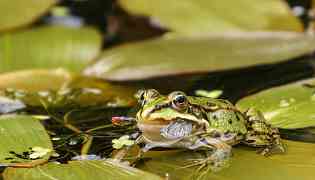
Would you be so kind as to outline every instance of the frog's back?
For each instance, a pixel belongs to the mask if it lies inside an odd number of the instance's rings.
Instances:
[[[223,132],[246,134],[247,131],[246,124],[244,116],[241,112],[237,110],[233,104],[226,100],[200,97],[190,97],[189,101],[193,104],[198,105],[203,108],[206,114],[207,119],[209,123],[210,129],[217,129]]]

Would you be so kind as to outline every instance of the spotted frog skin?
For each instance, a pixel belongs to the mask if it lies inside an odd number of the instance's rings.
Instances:
[[[136,96],[140,105],[140,109],[136,116],[137,126],[141,132],[141,136],[136,141],[137,144],[144,144],[143,151],[147,151],[155,147],[178,148],[183,148],[195,150],[209,150],[209,156],[198,162],[201,164],[211,164],[217,166],[221,166],[231,155],[232,146],[240,143],[255,147],[260,147],[260,153],[266,156],[277,152],[284,152],[284,148],[281,141],[278,129],[271,127],[265,120],[261,113],[252,109],[245,112],[241,112],[232,104],[226,100],[201,97],[187,96],[185,93],[178,91],[173,92],[168,95],[162,95],[157,91],[153,89],[139,91]]]

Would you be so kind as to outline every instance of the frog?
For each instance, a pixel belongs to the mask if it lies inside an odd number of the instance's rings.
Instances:
[[[135,140],[135,144],[143,144],[141,152],[146,152],[154,148],[181,148],[189,150],[204,150],[208,152],[206,157],[201,159],[191,165],[199,165],[203,166],[210,165],[215,169],[219,169],[225,165],[232,155],[232,146],[239,144],[245,144],[245,145],[258,148],[258,153],[267,156],[278,153],[285,153],[285,147],[281,140],[279,130],[268,123],[261,112],[253,108],[251,108],[243,112],[239,110],[228,100],[205,97],[193,96],[189,96],[181,91],[175,91],[165,95],[160,94],[156,89],[148,89],[146,90],[140,90],[135,94],[139,105],[139,109],[135,116],[136,125],[141,134]]]

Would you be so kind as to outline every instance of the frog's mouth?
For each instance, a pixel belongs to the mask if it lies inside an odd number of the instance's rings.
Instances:
[[[141,119],[148,122],[165,124],[164,121],[168,122],[167,123],[180,119],[189,121],[200,122],[200,118],[197,117],[191,114],[179,112],[175,110],[172,109],[168,110],[164,110],[163,112],[159,111],[152,111],[155,109],[147,109],[149,110],[142,111],[140,114]]]
[[[167,125],[174,120],[176,120],[176,118],[168,120],[166,120],[162,118],[147,118],[147,120],[143,121],[139,121],[143,123],[141,124],[156,125]]]

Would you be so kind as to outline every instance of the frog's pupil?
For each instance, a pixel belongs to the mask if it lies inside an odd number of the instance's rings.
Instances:
[[[177,96],[175,99],[176,103],[183,104],[186,100],[185,96],[179,95],[181,96]]]

